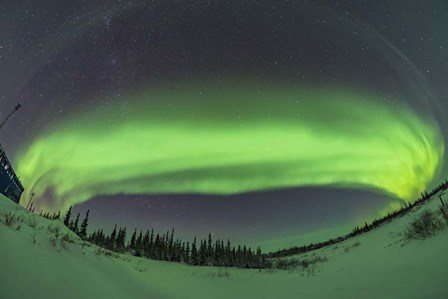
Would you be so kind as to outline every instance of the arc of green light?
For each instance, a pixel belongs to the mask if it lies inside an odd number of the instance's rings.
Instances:
[[[53,192],[51,208],[55,209],[83,202],[97,195],[116,194],[187,193],[229,194],[268,189],[310,185],[352,186],[379,190],[408,201],[426,189],[441,165],[444,149],[443,140],[436,125],[419,117],[408,108],[390,106],[373,96],[350,91],[334,90],[304,90],[273,87],[248,86],[242,87],[228,86],[204,89],[190,87],[128,95],[130,104],[124,107],[116,106],[96,112],[82,113],[39,136],[27,149],[17,156],[18,170],[28,191],[34,191],[42,206],[49,207],[51,201],[44,199],[49,190]]]

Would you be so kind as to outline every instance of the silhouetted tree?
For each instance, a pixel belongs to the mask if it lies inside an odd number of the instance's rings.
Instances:
[[[72,207],[71,205],[66,213],[64,220],[64,222],[63,222],[65,226],[69,227],[70,222],[71,212]]]
[[[108,249],[114,250],[115,246],[116,239],[117,235],[117,225],[115,225],[114,229],[109,237],[108,236],[107,245]]]
[[[78,225],[79,221],[80,213],[78,213],[75,221],[74,221],[72,226],[71,229],[73,232],[78,233]]]
[[[136,240],[135,245],[135,250],[139,251],[140,249],[141,251],[143,238],[142,234],[143,234],[141,229],[140,232]]]
[[[126,233],[126,229],[125,227],[123,228],[120,227],[120,228],[117,235],[115,243],[115,249],[120,252],[124,252],[125,246]]]
[[[147,230],[142,240],[142,254],[143,252],[145,256],[147,256],[149,251],[149,246],[150,240],[149,231]]]
[[[136,234],[137,230],[136,227],[131,237],[130,242],[128,248],[134,250],[135,250]]]
[[[79,234],[81,238],[85,239],[87,235],[88,220],[89,214],[89,210],[87,210],[85,217],[82,222]]]
[[[191,255],[190,264],[194,265],[198,265],[199,263],[198,258],[198,254],[196,244],[196,237],[194,237],[194,242],[193,240],[191,251]]]

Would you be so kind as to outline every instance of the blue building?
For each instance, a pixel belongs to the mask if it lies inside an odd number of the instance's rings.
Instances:
[[[13,169],[10,163],[2,146],[0,144],[0,193],[4,195],[12,200],[17,203],[19,203],[22,194],[24,190],[24,188],[22,184]]]

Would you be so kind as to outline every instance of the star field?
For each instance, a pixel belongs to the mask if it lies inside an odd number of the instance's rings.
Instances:
[[[394,2],[342,1],[276,1],[272,3],[256,1],[116,1],[82,2],[45,0],[0,3],[0,117],[5,116],[19,101],[24,108],[0,131],[0,140],[27,189],[24,198],[36,191],[36,206],[50,210],[65,209],[74,204],[77,211],[91,209],[93,225],[111,227],[116,223],[129,226],[158,228],[162,231],[174,227],[184,237],[212,232],[220,237],[245,240],[273,248],[335,235],[401,204],[446,176],[445,159],[448,56],[448,41],[444,28],[448,28],[448,5],[443,1],[398,1]]]

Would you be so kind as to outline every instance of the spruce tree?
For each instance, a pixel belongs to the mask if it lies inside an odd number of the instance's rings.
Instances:
[[[118,232],[115,244],[115,247],[117,251],[122,252],[124,251],[125,246],[126,232],[126,228],[122,228],[120,227]]]
[[[79,235],[80,235],[80,237],[85,239],[87,235],[88,220],[89,214],[89,210],[87,210],[85,217],[82,222]]]
[[[97,231],[95,231],[89,235],[88,240],[93,243],[96,244],[98,243],[96,242],[97,236]]]
[[[260,247],[258,247],[256,253],[256,255],[257,267],[261,269],[263,267],[262,252]]]
[[[99,233],[99,244],[102,245],[106,245],[106,239],[103,229],[101,229]]]
[[[158,233],[155,238],[154,244],[154,248],[152,258],[155,259],[159,259],[160,253],[160,236]]]
[[[117,229],[117,225],[115,225],[114,229],[111,234],[109,238],[108,237],[107,247],[111,250],[113,250],[115,246],[116,238],[117,234],[116,227]]]
[[[162,254],[163,252],[162,259],[165,260],[169,260],[169,229],[166,234],[164,236],[164,240]]]
[[[64,220],[64,222],[63,222],[66,227],[69,227],[70,223],[71,211],[72,207],[71,205],[66,213]]]
[[[80,213],[78,213],[75,221],[73,224],[73,227],[71,228],[73,232],[78,233],[78,225],[79,221]]]
[[[191,263],[190,258],[190,246],[188,241],[186,244],[185,250],[183,254],[183,261],[188,264],[190,264]]]
[[[191,253],[191,257],[190,264],[194,265],[198,265],[198,256],[196,244],[196,237],[194,237],[194,240],[192,244]]]
[[[126,227],[124,227],[121,231],[121,235],[119,241],[120,239],[120,248],[122,251],[125,247],[126,233]]]
[[[205,265],[207,260],[207,247],[206,240],[201,239],[201,242],[199,250],[199,265]]]
[[[211,259],[213,255],[212,238],[211,232],[210,234],[209,232],[208,238],[208,242],[207,246],[206,253],[207,260]]]
[[[131,237],[130,242],[128,248],[134,250],[135,250],[135,248],[136,236],[137,230],[136,227]]]
[[[149,245],[148,246],[148,250],[147,255],[150,257],[152,257],[154,252],[154,229],[151,230]]]
[[[171,237],[170,235],[169,243],[167,245],[167,254],[168,260],[172,260],[174,257],[173,249],[174,235],[174,227],[171,232]],[[168,232],[167,235],[168,237]]]
[[[141,229],[138,237],[136,240],[135,248],[136,250],[140,250],[142,246],[143,238],[143,234]]]
[[[147,230],[142,240],[142,249],[146,256],[150,255],[149,254],[150,240],[149,231]]]

